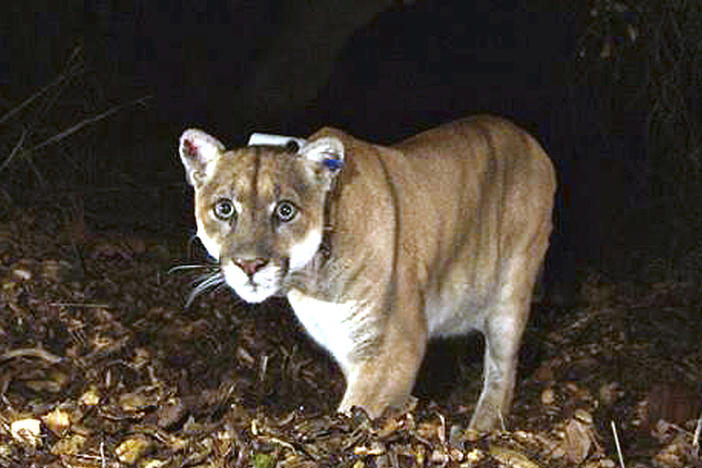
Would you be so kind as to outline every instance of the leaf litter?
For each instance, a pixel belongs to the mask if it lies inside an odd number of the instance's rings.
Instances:
[[[21,212],[0,225],[0,467],[285,467],[600,467],[670,468],[702,466],[700,457],[702,297],[690,283],[612,284],[593,276],[583,285],[583,303],[567,311],[536,305],[523,347],[517,396],[504,430],[487,435],[466,430],[480,384],[480,360],[466,357],[443,394],[424,392],[403,411],[371,421],[361,409],[346,417],[333,412],[344,388],[343,376],[329,357],[308,339],[284,301],[271,301],[259,307],[247,306],[222,286],[201,294],[188,309],[183,307],[199,271],[186,269],[168,275],[169,268],[187,262],[186,237],[112,232],[75,238],[69,227],[48,229],[33,215]]]

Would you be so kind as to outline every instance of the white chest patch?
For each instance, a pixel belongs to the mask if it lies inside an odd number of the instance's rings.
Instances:
[[[374,328],[372,316],[369,308],[356,301],[350,301],[338,303],[324,301],[306,295],[294,289],[288,292],[287,297],[297,317],[310,335],[323,347],[330,352],[339,364],[344,374],[348,376],[348,371],[355,352],[359,351],[366,343],[374,338],[373,333]]]

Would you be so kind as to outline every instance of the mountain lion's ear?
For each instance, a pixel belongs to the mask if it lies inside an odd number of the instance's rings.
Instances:
[[[330,182],[333,178],[344,166],[344,147],[342,142],[338,139],[334,137],[323,137],[306,143],[299,151],[298,154],[307,160],[315,163],[315,174]]]
[[[193,186],[197,185],[203,180],[206,173],[207,167],[210,163],[218,158],[221,153],[225,150],[225,146],[217,139],[198,129],[189,129],[184,131],[180,138],[179,151],[180,157],[185,169],[188,182]]]

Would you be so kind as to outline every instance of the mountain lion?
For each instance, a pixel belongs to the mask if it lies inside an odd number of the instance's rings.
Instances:
[[[385,408],[402,406],[410,395],[429,338],[454,336],[478,329],[485,335],[484,385],[470,424],[476,431],[496,428],[509,409],[514,389],[519,345],[528,315],[532,290],[548,244],[555,182],[553,167],[541,146],[523,130],[505,120],[487,115],[464,119],[422,133],[389,147],[364,142],[334,128],[323,128],[299,145],[254,145],[227,151],[222,143],[200,130],[188,129],[181,135],[179,152],[190,184],[194,187],[197,235],[211,255],[219,261],[220,271],[204,282],[204,287],[225,282],[246,302],[257,303],[275,295],[285,295],[309,334],[335,357],[348,383],[338,411],[346,412],[357,405],[376,418]]]

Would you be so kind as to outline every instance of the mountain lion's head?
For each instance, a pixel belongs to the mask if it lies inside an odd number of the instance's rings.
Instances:
[[[325,197],[343,164],[344,146],[337,138],[325,137],[309,142],[298,149],[273,146],[253,146],[227,151],[221,142],[200,130],[192,129],[185,131],[180,139],[179,153],[185,168],[188,182],[194,187],[197,234],[211,256],[219,261],[224,280],[246,302],[261,302],[273,295],[285,293],[286,282],[290,275],[309,263],[318,251],[323,238]]]

